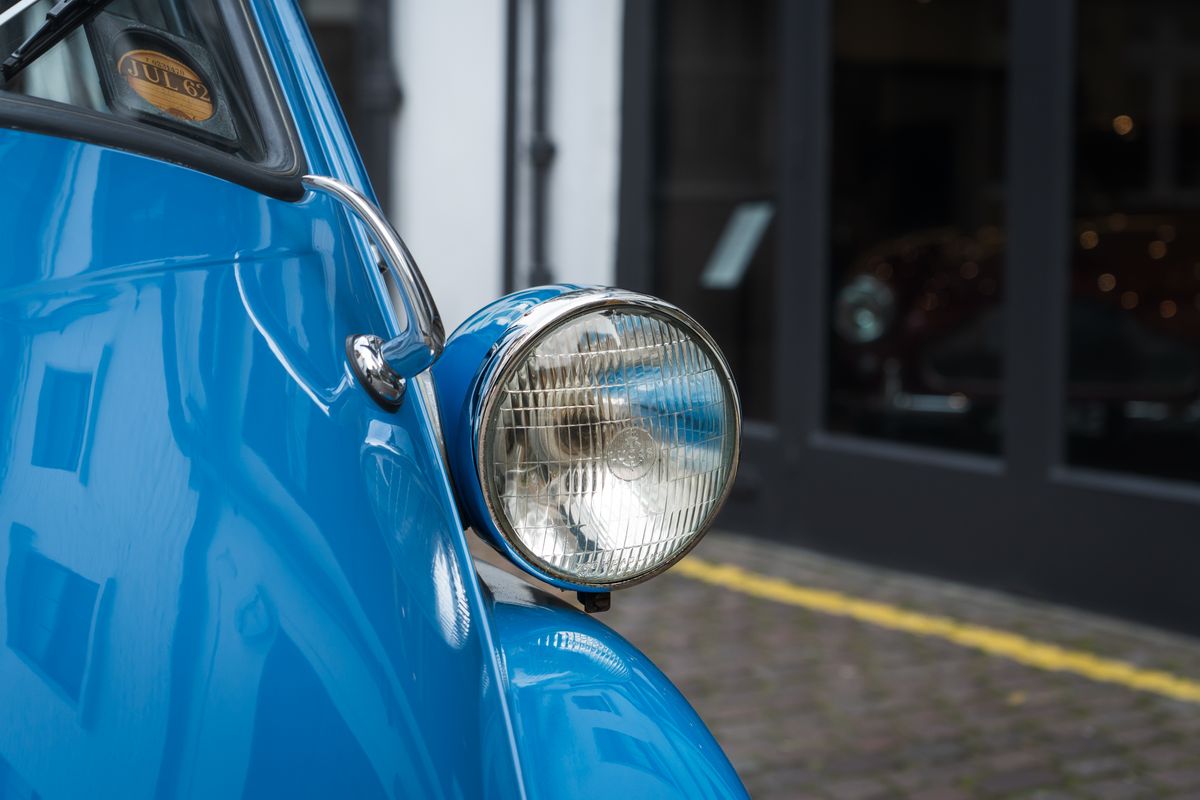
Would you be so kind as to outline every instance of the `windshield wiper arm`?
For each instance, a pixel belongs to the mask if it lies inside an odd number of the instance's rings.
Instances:
[[[45,22],[23,43],[0,64],[0,70],[5,82],[9,82],[26,67],[80,26],[88,21],[113,0],[60,0],[47,13]]]

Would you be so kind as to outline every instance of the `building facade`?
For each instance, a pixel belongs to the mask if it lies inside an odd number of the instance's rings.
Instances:
[[[403,2],[389,6],[391,68],[404,97],[390,129],[389,170],[377,177],[451,324],[505,290],[551,280],[617,284],[656,293],[684,307],[716,334],[738,377],[747,419],[742,474],[723,524],[841,553],[1194,629],[1200,593],[1189,566],[1200,553],[1200,238],[1200,95],[1200,10],[1185,1],[823,0],[807,3],[714,0]]]

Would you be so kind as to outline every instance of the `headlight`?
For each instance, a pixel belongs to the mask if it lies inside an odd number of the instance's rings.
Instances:
[[[454,466],[461,494],[468,479],[477,483],[483,525],[529,570],[560,585],[581,588],[612,588],[635,583],[658,573],[683,556],[707,530],[732,485],[738,457],[740,426],[738,399],[727,365],[708,333],[679,309],[652,297],[614,290],[581,290],[560,294],[519,314],[498,317],[505,326],[472,382],[460,437],[469,440],[471,477],[463,476],[465,457]],[[453,366],[456,337],[452,337],[443,360]],[[468,336],[481,328],[469,321],[464,327]],[[495,321],[495,309],[480,314]]]
[[[894,293],[888,285],[874,276],[862,274],[857,276],[843,287],[838,294],[836,303],[835,328],[842,337],[855,344],[864,344],[872,342],[882,337],[890,325],[894,312]]]

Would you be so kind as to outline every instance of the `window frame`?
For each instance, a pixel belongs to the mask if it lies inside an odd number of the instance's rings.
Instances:
[[[203,172],[281,200],[295,201],[305,194],[300,180],[307,170],[297,130],[276,75],[268,59],[262,35],[245,0],[213,0],[225,21],[232,50],[244,75],[250,105],[256,113],[266,151],[263,160],[254,163],[182,134],[155,127],[146,123],[80,107],[0,89],[0,128],[43,134],[130,152]]]

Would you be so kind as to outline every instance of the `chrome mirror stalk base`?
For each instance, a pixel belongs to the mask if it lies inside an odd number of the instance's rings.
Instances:
[[[352,335],[347,337],[345,344],[347,357],[357,379],[370,396],[386,411],[395,412],[402,403],[406,389],[406,380],[392,369],[383,355],[384,340],[374,335]]]

